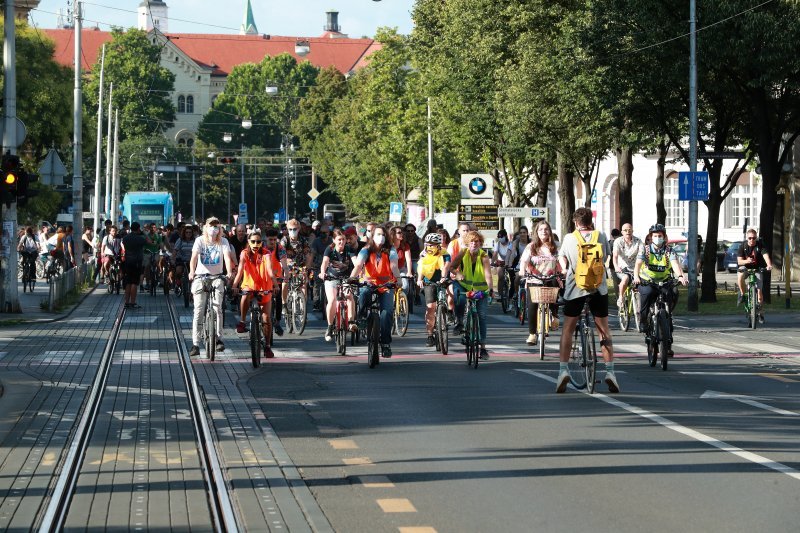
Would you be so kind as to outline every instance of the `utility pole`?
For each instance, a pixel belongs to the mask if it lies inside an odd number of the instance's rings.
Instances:
[[[73,179],[72,183],[73,237],[82,235],[83,217],[82,142],[82,110],[81,67],[81,52],[82,2],[78,1],[75,5],[75,53],[74,100],[73,104],[74,118],[73,144],[74,148]],[[74,250],[73,259],[77,268],[81,266],[82,259],[80,239],[77,242],[73,241]]]
[[[112,221],[116,224],[118,219],[119,192],[119,148],[118,144],[119,126],[119,110],[115,109],[115,116],[114,134],[113,145],[114,145],[113,152],[112,184],[111,203],[111,207],[110,209]]]
[[[690,99],[690,145],[689,149],[690,161],[690,169],[693,181],[697,168],[697,146],[698,128],[697,105],[697,71],[696,56],[697,52],[696,35],[696,0],[690,0],[690,71],[689,75]],[[689,223],[687,241],[687,258],[689,279],[688,294],[688,311],[698,311],[698,297],[697,262],[698,244],[697,240],[698,230],[698,202],[693,199],[689,203]]]
[[[196,215],[196,191],[195,172],[196,174],[195,165],[196,165],[195,160],[194,151],[192,154],[192,222],[196,223],[197,220]]]
[[[4,27],[4,114],[3,153],[10,152],[13,156],[18,149],[16,103],[16,55],[15,32],[15,13],[14,0],[5,0],[4,11],[5,22]],[[17,313],[21,311],[19,303],[17,276],[17,265],[18,261],[16,248],[17,218],[16,203],[12,203],[10,207],[3,210],[3,232],[7,234],[8,249],[6,251],[6,262],[3,279],[3,299],[1,311]]]
[[[96,154],[95,178],[94,201],[92,208],[93,212],[93,233],[99,229],[101,182],[102,145],[103,133],[102,129],[103,109],[103,92],[105,45],[102,46],[101,67],[99,85],[98,107],[97,114],[97,131]]]
[[[427,218],[432,220],[435,216],[434,211],[433,177],[433,150],[432,143],[431,120],[431,100],[429,96],[427,99],[427,130],[428,152],[428,208],[429,212]]]
[[[111,205],[113,192],[111,188],[111,176],[112,154],[112,136],[111,136],[113,121],[113,111],[112,107],[113,99],[113,81],[110,85],[108,104],[107,140],[106,153],[105,188],[104,207],[105,214],[112,220],[115,225],[116,221],[111,214]]]

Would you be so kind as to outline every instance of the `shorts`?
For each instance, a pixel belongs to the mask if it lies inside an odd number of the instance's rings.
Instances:
[[[127,285],[131,284],[135,285],[139,285],[141,277],[143,273],[143,268],[142,263],[125,261],[122,265],[123,279],[123,284]]]
[[[438,287],[434,285],[426,285],[423,289],[426,304],[431,304],[437,302],[438,296]]]
[[[760,292],[763,288],[763,273],[758,271],[754,272],[757,282],[757,288]],[[746,282],[748,276],[750,272],[745,268],[739,268],[739,273],[743,274]]]
[[[566,300],[564,307],[564,313],[565,317],[579,317],[584,307],[584,302],[588,299],[590,311],[595,318],[604,318],[608,317],[608,294],[602,294],[596,292],[594,293],[571,300]]]
[[[260,294],[258,303],[261,305],[265,305],[271,301],[272,297],[272,293],[267,294]],[[251,289],[246,287],[242,287],[241,290],[244,291],[248,291],[253,289]]]

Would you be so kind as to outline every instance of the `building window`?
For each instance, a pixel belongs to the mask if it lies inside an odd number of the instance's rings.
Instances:
[[[178,145],[181,146],[185,146],[186,144],[186,140],[182,138],[178,140]]]
[[[686,202],[682,202],[678,200],[679,192],[679,181],[676,174],[664,179],[664,204],[667,216],[666,219],[666,227],[676,227],[683,228],[686,224]]]
[[[186,100],[184,96],[180,95],[178,98],[178,106],[177,112],[180,113],[185,113],[186,111]]]
[[[740,228],[744,226],[746,221],[748,226],[754,226],[760,213],[759,206],[759,189],[755,184],[745,183],[736,186],[728,199],[727,220],[727,226],[731,228]]]
[[[187,147],[192,148],[194,145],[194,140],[193,138],[189,138],[188,140],[187,138],[186,145]]]
[[[194,100],[192,95],[188,95],[186,99],[186,113],[190,114],[194,113]]]

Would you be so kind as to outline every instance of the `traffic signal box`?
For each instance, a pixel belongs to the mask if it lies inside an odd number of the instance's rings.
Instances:
[[[27,174],[22,166],[18,156],[7,153],[2,156],[2,171],[0,185],[2,189],[0,192],[0,200],[8,207],[15,201],[19,207],[25,206],[30,195],[28,188],[29,183],[36,180],[37,176]]]

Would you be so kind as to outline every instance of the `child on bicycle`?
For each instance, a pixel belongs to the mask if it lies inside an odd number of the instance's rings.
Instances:
[[[273,273],[271,256],[263,246],[261,233],[257,231],[250,234],[248,238],[248,246],[242,250],[239,260],[238,270],[233,283],[234,290],[241,285],[241,289],[244,293],[240,301],[240,320],[236,327],[237,333],[244,333],[248,331],[244,321],[254,296],[253,291],[271,291],[273,287]],[[271,293],[258,295],[265,340],[269,339],[271,327]],[[265,358],[274,358],[271,346],[265,345]]]
[[[427,335],[426,346],[431,347],[435,345],[435,340],[433,335],[437,297],[437,287],[430,284],[438,282],[442,279],[447,279],[450,266],[450,256],[442,247],[442,238],[439,233],[433,232],[426,235],[424,239],[424,250],[421,254],[417,267],[417,285],[424,291],[426,306],[425,318]]]
[[[532,240],[525,248],[520,259],[520,268],[521,282],[525,282],[524,276],[528,274],[540,277],[550,277],[559,274],[561,270],[558,260],[558,249],[553,239],[551,225],[545,220],[541,220],[535,226]],[[536,345],[538,337],[536,329],[539,304],[532,302],[532,298],[528,297],[528,317],[529,335],[526,341],[528,345]],[[533,285],[552,287],[561,287],[560,279],[556,278],[544,281],[535,277],[527,279],[528,286]],[[550,329],[555,330],[559,328],[558,309],[558,304],[550,304],[551,317]]]
[[[346,244],[345,233],[339,229],[333,229],[333,243],[326,247],[321,265],[320,276],[324,283],[327,299],[326,313],[328,326],[325,336],[325,341],[330,342],[333,338],[336,310],[338,303],[336,297],[337,286],[342,283],[342,278],[348,278],[353,268],[353,258],[356,252]],[[347,300],[348,326],[351,332],[355,330],[355,301],[352,293],[348,292],[346,296]]]
[[[480,359],[485,360],[489,359],[489,355],[486,349],[487,327],[487,311],[489,300],[493,291],[493,281],[488,254],[482,248],[485,238],[477,231],[469,231],[464,238],[465,247],[461,249],[451,263],[452,269],[461,269],[456,275],[456,282],[453,286],[456,305],[456,325],[453,332],[460,335],[463,331],[463,322],[467,293],[485,291],[485,297],[477,300],[477,310],[479,319]]]

